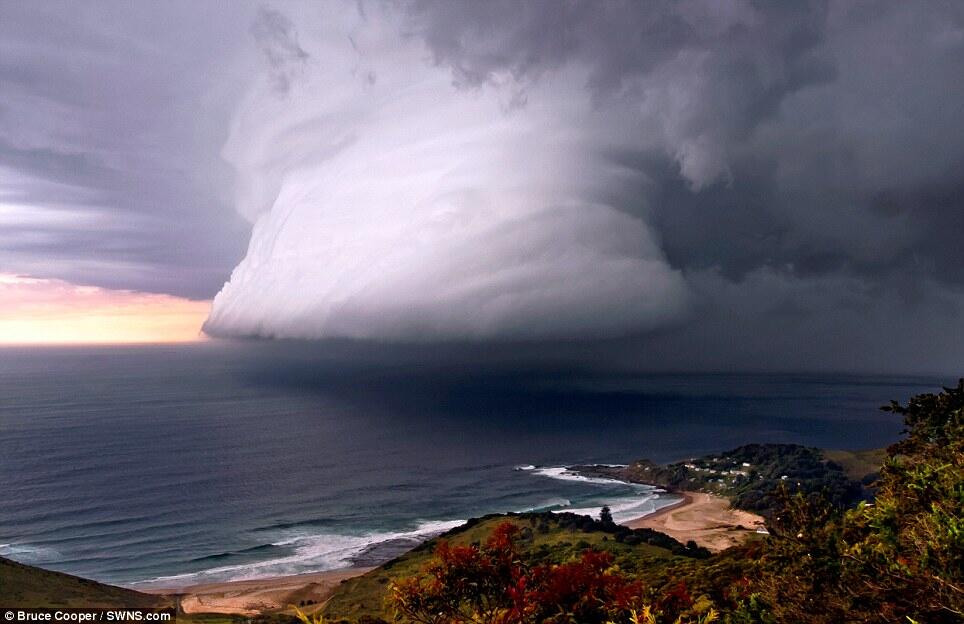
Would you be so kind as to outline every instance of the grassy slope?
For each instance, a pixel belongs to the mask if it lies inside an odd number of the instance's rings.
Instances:
[[[520,545],[533,561],[560,562],[572,559],[589,547],[612,552],[619,566],[636,571],[671,561],[684,561],[688,558],[673,555],[668,549],[643,543],[632,545],[617,542],[612,535],[601,531],[585,532],[578,529],[564,528],[554,521],[545,533],[533,530],[530,539],[521,540]],[[323,613],[332,620],[347,619],[353,622],[365,615],[391,620],[390,613],[385,612],[385,600],[390,583],[394,580],[415,575],[430,558],[438,539],[434,539],[362,576],[347,580],[336,590],[323,609]],[[487,517],[472,526],[457,528],[444,536],[450,543],[459,544],[483,542],[495,526],[507,520],[521,527],[532,529],[536,526],[531,515]]]
[[[0,607],[41,608],[166,608],[175,606],[175,598],[144,593],[19,563],[0,557]],[[188,615],[179,613],[176,618],[180,624],[235,624],[243,618],[216,614],[196,614]]]
[[[862,480],[865,476],[879,471],[887,455],[886,448],[858,451],[834,450],[824,450],[823,454],[827,459],[836,463],[842,467],[846,475],[851,479],[858,481]]]
[[[0,605],[7,607],[40,607],[63,608],[94,607],[138,607],[145,608],[174,606],[171,599],[104,584],[74,576],[22,564],[0,557]]]

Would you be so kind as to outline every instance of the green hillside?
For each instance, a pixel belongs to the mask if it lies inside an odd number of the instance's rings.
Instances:
[[[170,598],[142,593],[58,572],[50,571],[0,558],[0,605],[7,607],[37,607],[60,608],[105,607],[156,608],[174,606]]]
[[[881,448],[858,451],[838,450],[824,450],[823,453],[826,458],[840,466],[849,478],[856,481],[863,481],[875,476],[887,458],[887,449]]]
[[[664,465],[641,459],[627,466],[578,466],[573,469],[589,476],[599,476],[659,486],[672,491],[679,490],[710,492],[730,499],[734,507],[769,517],[780,508],[780,502],[773,494],[782,484],[794,492],[815,493],[825,496],[836,506],[849,507],[864,499],[870,499],[872,491],[868,488],[884,460],[886,451],[882,449],[863,451],[831,451],[791,444],[749,444],[727,451]]]
[[[326,604],[323,613],[331,620],[363,621],[364,617],[392,619],[385,609],[385,600],[389,586],[394,581],[415,575],[432,557],[439,540],[443,539],[454,545],[478,544],[486,539],[497,525],[507,521],[520,527],[520,545],[528,561],[536,563],[560,563],[572,560],[589,548],[611,553],[619,568],[632,572],[667,568],[666,563],[680,563],[709,556],[704,549],[687,547],[667,536],[648,529],[633,530],[569,513],[495,514],[474,520],[435,539],[431,540],[362,576],[347,580],[338,588]]]

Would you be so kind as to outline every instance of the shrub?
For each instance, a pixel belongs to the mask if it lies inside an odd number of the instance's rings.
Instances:
[[[521,558],[515,544],[519,528],[507,522],[498,526],[484,545],[453,546],[441,541],[436,550],[435,557],[422,571],[421,575],[399,581],[392,586],[389,600],[399,619],[427,623],[557,623],[577,621],[586,624],[600,624],[615,619],[628,621],[633,609],[640,607],[641,585],[614,567],[611,554],[587,549],[575,560],[561,564],[529,564]]]

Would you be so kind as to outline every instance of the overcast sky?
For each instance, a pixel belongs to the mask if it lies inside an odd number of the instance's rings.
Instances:
[[[625,368],[724,368],[961,371],[964,353],[964,6],[954,2],[621,2],[536,0],[407,2],[0,2],[0,273],[215,301],[205,329],[212,335],[357,340],[376,343],[530,343],[525,350],[586,353]]]

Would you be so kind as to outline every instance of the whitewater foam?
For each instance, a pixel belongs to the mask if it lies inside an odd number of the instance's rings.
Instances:
[[[354,535],[331,533],[297,535],[272,542],[271,546],[283,546],[293,548],[292,554],[261,561],[219,566],[194,572],[156,577],[134,583],[132,585],[152,585],[168,587],[181,587],[206,582],[212,582],[242,580],[335,570],[351,567],[356,556],[377,545],[393,541],[406,540],[411,542],[413,546],[463,524],[466,520],[421,521],[414,530],[394,532],[375,532],[363,535]]]
[[[552,511],[564,508],[571,507],[572,503],[570,499],[564,498],[553,498],[541,504],[525,509],[524,512],[531,512]]]
[[[365,558],[365,565],[381,563],[386,552],[397,553],[439,535],[465,523],[465,519],[420,521],[412,530],[392,531],[376,531],[362,535],[330,532],[312,533],[292,528],[282,530],[272,542],[245,550],[250,552],[266,546],[291,549],[289,553],[260,561],[223,565],[188,573],[156,577],[133,584],[166,587],[181,587],[199,583],[250,579],[343,569],[357,564],[358,557]],[[622,522],[652,513],[662,507],[676,502],[676,498],[664,496],[664,491],[648,485],[634,484],[614,479],[584,476],[566,466],[538,466],[527,464],[513,467],[516,470],[551,479],[600,486],[599,494],[580,499],[580,506],[574,508],[572,498],[554,497],[537,506],[516,510],[520,512],[566,512],[597,517],[601,506],[608,506],[615,521]]]
[[[609,496],[601,495],[598,500],[598,504],[591,507],[587,506],[573,507],[571,503],[547,509],[554,512],[566,512],[597,517],[602,506],[608,506],[615,522],[625,522],[653,513],[659,509],[677,502],[678,497],[666,495],[664,490],[650,485],[630,483],[619,479],[589,476],[580,473],[567,466],[547,466],[539,467],[528,465],[517,469],[524,470],[536,475],[557,480],[584,483],[603,486],[613,486],[629,490],[629,494],[618,494],[614,492]],[[601,466],[621,467],[625,464],[596,464]]]
[[[545,467],[535,468],[531,471],[536,474],[550,478],[569,481],[574,481],[597,484],[612,484],[625,485],[631,487],[636,487],[649,490],[653,490],[658,489],[653,487],[639,484],[632,484],[617,479],[600,477],[592,477],[584,475],[574,471],[569,467],[563,466],[558,467]]]
[[[0,556],[8,557],[15,560],[27,563],[43,563],[57,560],[61,558],[61,554],[56,550],[50,547],[36,546],[29,544],[6,543],[0,545]]]

